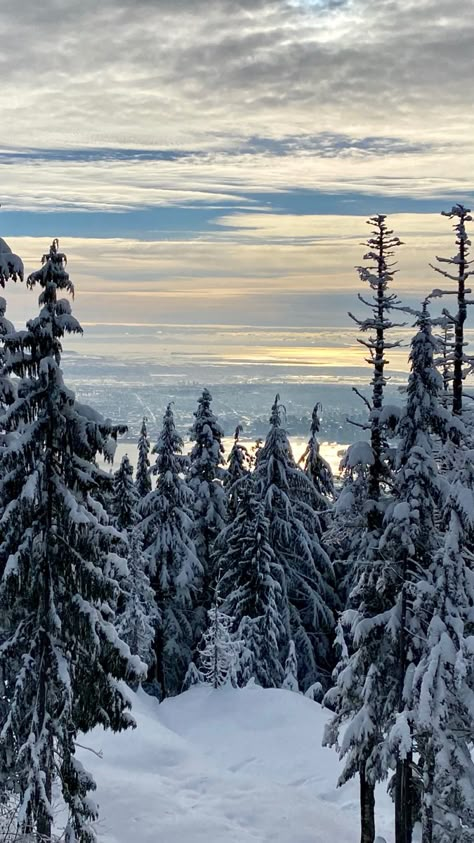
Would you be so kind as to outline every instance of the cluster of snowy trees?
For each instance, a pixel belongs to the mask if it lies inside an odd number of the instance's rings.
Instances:
[[[26,285],[40,288],[40,314],[18,332],[6,318],[6,303],[0,299],[0,794],[0,808],[13,811],[15,828],[27,840],[54,840],[54,794],[59,791],[68,813],[65,843],[92,843],[97,810],[90,795],[95,783],[75,758],[76,736],[100,724],[116,731],[134,725],[119,679],[164,698],[200,682],[285,688],[322,701],[332,713],[325,739],[345,760],[341,781],[360,776],[361,843],[375,843],[375,784],[386,779],[393,795],[396,843],[411,843],[414,823],[421,821],[423,843],[469,843],[474,841],[474,767],[471,756],[474,735],[474,449],[464,381],[471,368],[464,332],[468,301],[470,211],[458,204],[446,215],[455,223],[456,255],[439,259],[434,269],[453,284],[452,289],[434,289],[416,311],[404,307],[391,288],[399,242],[382,215],[373,218],[360,278],[368,291],[358,296],[368,315],[354,318],[372,370],[363,436],[344,456],[341,481],[335,482],[319,450],[320,405],[314,407],[307,449],[297,464],[285,428],[285,411],[278,394],[271,408],[267,438],[248,451],[238,426],[228,459],[208,388],[199,396],[187,454],[169,404],[154,448],[143,419],[135,473],[126,455],[114,474],[98,468],[97,455],[112,461],[117,436],[125,430],[78,401],[63,381],[60,363],[64,333],[81,331],[68,300],[57,295],[75,293],[56,240]],[[408,381],[401,406],[385,401],[389,350],[400,345],[393,332],[409,319],[414,324]],[[0,284],[23,279],[23,264],[0,240]],[[430,316],[430,302],[448,293],[456,295],[457,309]]]
[[[132,533],[139,533],[142,544],[142,568],[148,578],[148,588],[142,583],[140,600],[143,635],[139,654],[149,665],[147,687],[162,697],[176,694],[203,675],[209,678],[209,654],[214,643],[214,685],[229,681],[241,685],[253,678],[264,687],[281,687],[285,679],[285,667],[290,651],[298,663],[298,683],[304,691],[318,683],[321,689],[329,687],[333,664],[332,643],[337,605],[333,565],[323,545],[321,516],[328,515],[329,500],[310,478],[321,469],[322,483],[332,490],[329,467],[320,456],[316,435],[320,423],[315,411],[312,433],[302,468],[295,462],[282,420],[283,409],[277,396],[271,411],[269,432],[264,444],[251,454],[240,441],[240,426],[226,464],[224,457],[223,432],[213,411],[211,393],[205,388],[199,399],[190,436],[192,447],[188,456],[183,455],[184,443],[176,429],[172,404],[167,407],[156,446],[152,450],[144,419],[138,445],[138,459],[135,483],[127,455],[115,475],[109,510],[128,547]],[[118,620],[126,642],[137,652],[137,644],[125,630],[136,632],[132,619],[138,616],[135,578],[129,585]],[[145,620],[155,620],[146,627]]]

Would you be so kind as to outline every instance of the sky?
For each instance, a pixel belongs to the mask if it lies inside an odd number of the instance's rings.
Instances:
[[[368,215],[385,212],[403,242],[394,287],[405,302],[414,305],[439,282],[429,265],[437,256],[454,254],[451,222],[439,214],[457,202],[474,203],[474,113],[471,81],[474,74],[474,3],[459,8],[447,0],[80,0],[3,0],[0,11],[2,106],[0,133],[0,234],[24,260],[27,272],[37,267],[52,238],[58,237],[76,287],[75,311],[87,334],[70,347],[106,354],[142,353],[154,336],[153,353],[166,353],[159,337],[172,334],[188,341],[189,353],[225,359],[227,353],[262,366],[268,358],[289,362],[304,354],[315,369],[360,354],[347,310],[358,312],[356,296],[361,287],[355,267],[363,261]],[[10,317],[19,325],[36,311],[35,294],[19,287],[6,291]]]

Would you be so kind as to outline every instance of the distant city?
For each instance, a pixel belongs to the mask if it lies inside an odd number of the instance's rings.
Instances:
[[[312,409],[318,401],[321,405],[321,441],[343,445],[365,437],[365,432],[357,425],[363,425],[367,418],[367,408],[348,384],[300,383],[276,380],[247,383],[224,383],[220,372],[220,383],[193,381],[191,367],[187,379],[181,375],[181,383],[172,382],[172,372],[159,378],[150,374],[152,366],[144,361],[121,362],[115,359],[91,358],[66,353],[64,359],[66,383],[75,389],[80,400],[91,405],[105,416],[128,424],[128,432],[121,442],[136,442],[143,416],[147,416],[149,433],[153,442],[159,431],[163,413],[168,403],[173,402],[178,429],[186,441],[200,393],[205,385],[212,391],[214,410],[218,416],[226,437],[232,437],[237,425],[242,425],[242,439],[249,441],[266,437],[271,405],[277,392],[286,410],[286,429],[292,439],[305,439],[309,433]],[[387,398],[390,403],[400,403],[400,386],[387,386]],[[357,388],[363,393],[363,388],[357,382]],[[202,376],[201,369],[195,373]]]

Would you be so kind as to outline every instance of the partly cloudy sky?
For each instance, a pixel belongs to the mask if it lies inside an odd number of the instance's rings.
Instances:
[[[107,323],[118,326],[199,325],[199,354],[215,343],[215,326],[242,330],[239,342],[245,354],[245,326],[314,332],[327,357],[335,354],[325,329],[351,329],[347,316],[359,286],[354,266],[362,260],[367,215],[386,212],[405,244],[400,250],[396,288],[412,304],[436,284],[429,262],[453,251],[450,223],[438,213],[456,202],[474,202],[474,116],[471,81],[474,75],[474,3],[459,7],[447,0],[111,0],[3,0],[0,11],[0,70],[2,82],[0,233],[32,270],[53,237],[60,237],[77,290],[75,311],[84,324]],[[9,315],[19,323],[35,310],[34,293],[8,289]]]

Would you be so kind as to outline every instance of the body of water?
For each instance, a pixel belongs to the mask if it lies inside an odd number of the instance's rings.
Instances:
[[[345,444],[334,442],[321,442],[321,453],[330,465],[332,470],[336,476],[339,472],[339,466],[342,454],[348,446]],[[137,443],[132,441],[118,441],[113,467],[108,464],[105,466],[112,471],[115,471],[124,455],[127,454],[131,462],[135,467],[137,456]],[[299,460],[305,450],[308,439],[293,437],[290,440],[295,459]],[[233,437],[227,437],[223,439],[226,457],[228,455],[233,444]],[[255,444],[255,440],[248,440],[242,439],[241,442],[251,451]],[[185,453],[191,449],[192,443],[186,443],[185,448]],[[150,462],[153,462],[153,456],[150,454]],[[105,465],[102,461],[100,465]]]

